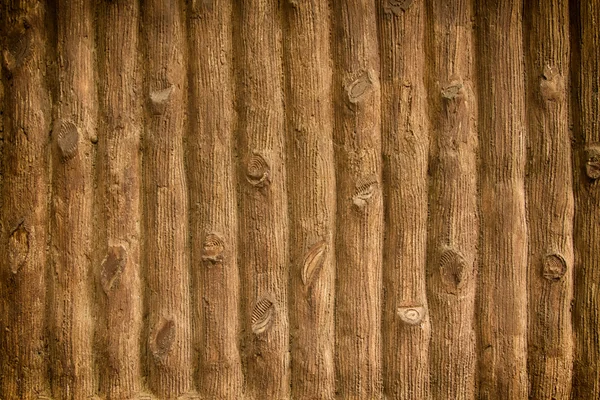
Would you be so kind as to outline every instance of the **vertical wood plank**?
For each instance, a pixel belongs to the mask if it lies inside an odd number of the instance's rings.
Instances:
[[[200,359],[199,385],[201,394],[207,398],[232,399],[242,398],[243,377],[238,342],[240,324],[239,311],[239,278],[237,242],[238,238],[236,175],[234,145],[235,141],[234,132],[235,122],[232,41],[232,1],[226,1],[212,6],[200,1],[194,1],[188,18],[189,28],[190,123],[187,140],[187,170],[189,186],[192,281],[194,290],[191,297],[194,306],[194,341],[198,348]]]
[[[428,20],[432,66],[429,78],[429,99],[432,133],[429,171],[431,176],[429,202],[430,207],[427,269],[427,283],[432,335],[429,359],[431,372],[431,398],[436,399],[475,399],[476,360],[474,308],[475,299],[477,250],[479,234],[477,202],[477,110],[474,92],[473,41],[473,1],[446,2],[433,0],[428,2]]]
[[[92,344],[93,335],[92,298],[93,289],[91,268],[93,224],[94,220],[92,212],[94,179],[92,166],[94,153],[92,142],[96,137],[96,106],[94,50],[93,9],[91,3],[85,0],[69,1],[60,0],[56,11],[58,36],[58,96],[57,117],[53,128],[51,153],[53,169],[51,215],[51,237],[50,312],[49,332],[50,336],[50,365],[53,397],[63,399],[82,399],[94,395]]]
[[[239,76],[237,93],[239,118],[238,130],[239,178],[239,246],[243,296],[245,300],[242,309],[244,314],[242,329],[243,362],[245,366],[246,391],[250,398],[270,398],[285,399],[289,397],[289,362],[288,282],[289,276],[288,253],[288,229],[286,171],[284,162],[285,138],[282,86],[281,8],[276,0],[245,0],[237,2],[236,13],[236,39],[239,62],[236,67]]]
[[[575,344],[572,399],[600,399],[600,292],[598,288],[600,280],[600,257],[597,252],[600,247],[600,166],[600,100],[598,90],[600,86],[600,61],[598,53],[600,46],[600,3],[596,1],[579,2],[573,1],[572,6],[574,43],[579,45],[573,47],[574,56],[572,60],[573,96],[573,119],[575,127],[574,171],[575,201],[574,238],[575,254],[575,293],[573,317]]]
[[[288,181],[293,183],[289,190],[290,256],[292,268],[290,275],[290,328],[291,342],[292,398],[331,399],[335,398],[334,352],[334,311],[335,249],[334,242],[336,204],[335,199],[335,174],[332,137],[333,131],[333,108],[331,102],[332,69],[329,38],[330,28],[329,9],[326,1],[319,0],[313,3],[297,2],[286,2],[285,7],[285,29],[284,39],[286,84],[287,138],[287,163]]]
[[[0,64],[0,193],[3,193],[3,180],[5,164],[4,155],[5,124],[6,117],[5,112],[5,84],[4,79],[5,73]],[[3,205],[4,201],[2,196],[0,196],[0,216],[3,211]],[[2,218],[0,218],[0,239],[2,236],[3,229],[2,222]],[[2,294],[0,291],[0,307],[2,306]],[[2,308],[0,308],[0,317],[2,316]],[[4,12],[3,8],[0,9]],[[2,288],[1,283],[0,288]]]
[[[4,65],[0,65],[0,193],[4,195],[4,179],[6,160],[5,161],[4,145],[6,124],[7,118],[6,114],[5,93],[7,82],[5,82],[5,74]],[[0,328],[5,330],[9,322],[7,319],[6,310],[7,305],[5,292],[7,292],[3,279],[0,283]],[[0,248],[5,249],[5,244],[4,219],[2,216],[5,212],[4,205],[5,201],[4,196],[0,196]],[[9,345],[7,341],[0,339],[0,343],[3,347],[0,348],[0,371],[5,372],[5,358],[7,354],[7,350],[5,346]],[[9,379],[13,376],[6,377],[0,376],[0,395],[3,395],[6,383],[2,379]],[[0,260],[0,276],[4,278],[4,264]],[[7,9],[6,5],[2,4],[0,9],[4,15]],[[6,16],[2,15],[0,19],[4,24]],[[4,34],[4,28],[0,28],[0,33]],[[4,42],[0,41],[0,45],[4,46]]]
[[[569,33],[568,2],[559,0],[553,1],[527,0],[524,9],[524,28],[526,55],[528,134],[527,139],[528,157],[526,187],[529,234],[528,283],[529,309],[528,316],[528,370],[530,386],[529,396],[536,399],[569,398],[571,387],[572,351],[571,301],[573,293],[572,267],[573,263],[573,202],[568,92],[569,60]]]
[[[140,82],[138,55],[138,39],[139,5],[136,1],[118,0],[113,2],[99,2],[97,11],[98,71],[99,119],[97,160],[98,174],[97,206],[99,233],[99,244],[96,273],[98,292],[98,333],[100,393],[110,400],[133,398],[141,389],[140,339],[143,314],[142,291],[140,277],[140,186],[141,174],[139,150],[142,125],[141,103],[139,98]]]
[[[424,38],[425,28],[425,2],[401,2],[381,0],[379,4],[379,40],[381,56],[383,157],[384,205],[385,212],[383,333],[384,343],[384,393],[391,399],[426,399],[429,395],[429,361],[430,321],[426,292],[425,271],[427,232],[427,170],[429,147],[426,95],[424,84],[425,56]]]
[[[47,159],[48,141],[51,119],[51,101],[45,79],[46,71],[47,44],[50,40],[46,24],[47,3],[35,1],[10,1],[3,5],[3,57],[5,97],[6,132],[4,140],[5,162],[2,197],[3,205],[1,220],[2,233],[1,240],[2,251],[0,275],[2,302],[0,375],[2,376],[0,395],[4,400],[34,399],[49,389],[46,367],[45,328],[47,241],[49,164]]]
[[[341,228],[336,235],[336,257],[337,261],[335,319],[337,396],[344,399],[379,398],[382,394],[381,311],[383,210],[381,188],[381,131],[380,118],[381,106],[379,76],[380,63],[377,42],[376,9],[374,3],[366,0],[334,1],[332,12],[334,23],[332,38],[335,42],[334,63],[334,108],[335,112],[334,141],[337,188],[337,226]]]
[[[158,398],[493,399],[600,398],[600,227],[600,132],[600,5],[596,2],[521,0],[424,0],[318,0],[166,1],[6,0],[0,8],[0,399],[150,398],[145,386]]]
[[[477,27],[478,85],[480,162],[481,258],[477,297],[479,374],[478,395],[480,399],[523,399],[527,397],[528,387],[526,366],[527,354],[526,340],[527,316],[527,231],[525,215],[524,185],[526,132],[522,29],[522,0],[486,1],[478,0],[477,5]]]
[[[142,3],[145,52],[145,62],[144,95],[146,99],[146,125],[143,139],[144,203],[143,211],[145,243],[145,276],[148,288],[147,302],[149,331],[147,340],[148,384],[152,392],[160,398],[175,398],[193,389],[193,365],[190,326],[188,232],[188,203],[186,178],[183,155],[183,139],[186,120],[185,104],[187,89],[182,2],[165,0],[147,0]]]

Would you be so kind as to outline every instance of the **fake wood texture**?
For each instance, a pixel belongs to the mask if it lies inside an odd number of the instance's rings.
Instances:
[[[0,399],[461,399],[600,399],[600,81],[600,1],[532,0],[315,0],[212,0],[11,1],[1,3],[0,138]]]

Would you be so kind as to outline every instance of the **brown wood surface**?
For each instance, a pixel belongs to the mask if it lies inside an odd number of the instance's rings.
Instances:
[[[244,0],[235,2],[235,17],[236,87],[238,119],[237,140],[237,168],[239,225],[238,236],[242,300],[240,304],[242,312],[241,345],[246,391],[249,398],[290,398],[289,316],[288,311],[289,254],[287,182],[285,159],[285,132],[282,51],[282,10],[277,0]]]
[[[475,399],[476,353],[474,304],[477,278],[479,215],[477,203],[477,158],[478,152],[477,109],[474,60],[473,1],[448,2],[428,1],[429,42],[428,53],[433,64],[427,79],[428,84],[431,128],[429,167],[430,174],[429,197],[429,223],[427,269],[427,292],[432,333],[429,354],[429,362],[431,373],[431,399]]]
[[[525,1],[524,15],[526,60],[526,101],[528,115],[526,197],[529,232],[528,277],[528,369],[531,397],[537,399],[568,398],[571,390],[571,378],[573,358],[573,337],[571,315],[571,301],[573,297],[573,182],[569,124],[569,21],[568,3],[561,1],[537,1]]]
[[[336,175],[337,214],[336,251],[335,322],[337,394],[339,398],[350,399],[379,398],[382,394],[382,343],[381,336],[383,212],[381,136],[380,64],[377,43],[376,9],[373,1],[361,0],[336,1],[332,10],[335,47],[333,53],[334,67],[334,103],[335,120],[333,137]]]
[[[96,0],[6,0],[0,10],[0,400],[303,399],[499,399],[600,399],[600,206],[600,1],[534,0]]]
[[[92,23],[93,9],[88,1],[60,1],[57,6],[57,38],[58,88],[55,121],[51,138],[52,188],[50,245],[49,304],[49,325],[50,372],[53,397],[64,399],[76,399],[94,395],[93,340],[94,326],[92,307],[94,297],[91,252],[92,248],[94,187],[93,164],[95,150],[97,106],[94,82],[96,77],[93,53],[95,36]]]
[[[143,128],[142,117],[142,99],[135,94],[141,83],[138,55],[139,38],[138,29],[140,14],[138,3],[121,0],[114,2],[101,2],[96,9],[97,21],[96,30],[97,44],[96,61],[98,68],[99,121],[96,166],[97,188],[94,209],[96,225],[96,250],[93,255],[97,313],[95,317],[97,366],[99,379],[99,393],[112,400],[133,398],[141,389],[142,371],[140,338],[142,334],[144,314],[141,268],[141,211],[140,194],[141,178],[140,140]]]
[[[405,2],[401,8],[394,8],[391,2],[379,0],[379,46],[381,57],[381,112],[382,134],[384,215],[383,290],[383,342],[384,394],[391,399],[421,399],[429,397],[429,348],[431,328],[426,290],[426,262],[428,199],[428,180],[429,128],[427,98],[423,73],[425,66],[425,2]]]
[[[336,390],[335,377],[334,302],[336,254],[335,249],[336,203],[333,140],[332,72],[329,34],[331,27],[330,11],[326,2],[291,2],[284,6],[284,70],[286,74],[285,90],[286,96],[286,124],[287,178],[295,190],[289,190],[289,219],[290,267],[289,286],[291,373],[291,394],[292,398],[334,399]]]
[[[46,23],[47,4],[34,1],[4,2],[2,10],[2,35],[4,44],[2,57],[4,96],[4,124],[5,130],[3,150],[2,211],[0,215],[1,240],[0,279],[1,306],[0,313],[0,396],[7,400],[36,399],[38,394],[49,390],[49,378],[46,367],[48,356],[45,333],[47,267],[49,263],[47,248],[49,217],[49,186],[50,179],[48,153],[52,119],[51,111],[52,103],[46,75],[50,29]]]
[[[143,204],[144,262],[145,284],[147,292],[145,307],[148,313],[146,330],[147,340],[146,360],[148,367],[147,383],[151,391],[160,398],[175,398],[190,391],[193,387],[193,364],[190,329],[190,281],[188,231],[188,194],[187,179],[184,168],[184,156],[183,139],[186,125],[187,75],[184,61],[187,57],[185,43],[183,1],[148,0],[141,2],[143,34],[143,50],[145,70],[141,94],[145,108],[145,129],[143,135]]]
[[[217,8],[201,2],[194,3],[188,15],[189,37],[189,125],[186,139],[187,147],[186,169],[188,174],[190,211],[191,283],[196,290],[191,291],[194,349],[198,362],[197,380],[201,394],[207,398],[242,398],[243,380],[238,334],[240,327],[240,284],[238,256],[238,232],[235,148],[235,125],[233,65],[232,9],[233,1],[224,1]],[[204,40],[209,36],[214,40]]]
[[[520,399],[528,396],[527,367],[527,267],[528,234],[525,207],[526,128],[522,30],[522,0],[479,1],[477,5],[477,50],[480,56],[478,64],[478,87],[480,156],[479,201],[481,221],[479,277],[476,313],[478,330],[478,399]]]
[[[572,398],[590,400],[600,398],[600,225],[600,174],[600,100],[599,96],[600,78],[600,57],[597,52],[600,47],[600,1],[590,1],[571,8],[572,19],[571,42],[575,44],[571,61],[572,71],[572,85],[574,136],[574,146],[573,151],[575,207],[574,230],[573,236],[575,256],[574,273],[574,297],[573,312],[574,352]]]

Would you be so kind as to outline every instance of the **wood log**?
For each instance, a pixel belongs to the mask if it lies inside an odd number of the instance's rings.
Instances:
[[[237,177],[235,142],[235,93],[233,59],[232,1],[225,1],[214,7],[204,3],[195,3],[188,17],[189,31],[189,71],[190,87],[186,166],[189,186],[192,288],[196,288],[191,294],[193,309],[193,339],[199,358],[198,385],[200,394],[206,398],[229,399],[242,399],[243,378],[238,336],[240,325],[240,286],[238,256]]]
[[[2,5],[2,33],[4,45],[2,54],[5,128],[3,152],[2,212],[0,216],[0,242],[1,246],[0,269],[0,395],[4,400],[37,399],[40,393],[48,394],[50,388],[46,365],[48,361],[47,340],[45,327],[47,271],[48,257],[46,249],[48,236],[47,226],[49,215],[48,204],[50,179],[48,153],[48,140],[51,130],[51,113],[52,101],[46,79],[49,35],[48,20],[48,8],[46,2],[30,1],[9,1]]]
[[[333,2],[333,30],[336,44],[333,58],[335,67],[333,83],[335,121],[333,137],[336,175],[337,213],[337,227],[344,227],[337,232],[335,245],[337,262],[335,296],[335,329],[336,351],[335,361],[338,397],[346,399],[380,398],[382,394],[382,341],[381,337],[383,213],[381,144],[380,62],[377,45],[376,8],[373,2],[361,0]]]
[[[431,398],[436,399],[476,399],[475,381],[477,370],[476,365],[475,296],[477,277],[476,265],[478,261],[479,216],[477,201],[477,167],[478,145],[476,87],[474,66],[473,1],[451,2],[429,1],[428,9],[430,48],[433,64],[428,81],[429,114],[431,122],[431,132],[429,166],[430,181],[429,192],[429,223],[427,269],[427,291],[432,332],[429,356],[431,383]]]
[[[53,397],[59,399],[76,399],[87,398],[95,394],[93,346],[94,322],[93,273],[94,191],[95,171],[93,167],[97,140],[97,118],[96,78],[94,52],[95,42],[92,5],[89,1],[77,0],[73,1],[59,1],[56,12],[58,33],[57,41],[58,79],[57,107],[51,142],[52,166],[52,186],[50,246],[49,302],[50,318],[49,324],[50,372]]]
[[[99,117],[97,159],[97,174],[98,188],[95,209],[98,228],[94,274],[97,288],[97,337],[100,391],[109,400],[134,398],[142,389],[142,373],[140,340],[144,310],[141,274],[141,207],[140,190],[142,182],[141,175],[140,143],[142,131],[142,104],[137,94],[142,86],[138,59],[139,39],[138,28],[140,11],[138,3],[125,0],[98,3],[96,32],[98,47],[97,56],[98,74]]]
[[[283,103],[282,28],[282,13],[277,1],[271,0],[245,0],[236,2],[235,14],[236,26],[235,34],[237,63],[238,131],[237,129],[239,208],[239,246],[242,283],[242,354],[247,396],[252,399],[271,398],[288,399],[290,391],[289,320],[288,310],[289,248],[287,182],[285,159],[285,124]]]
[[[334,330],[334,297],[330,295],[335,291],[335,240],[336,207],[333,141],[332,71],[329,61],[331,57],[329,34],[331,26],[330,13],[327,2],[320,0],[314,2],[287,2],[285,6],[284,69],[286,77],[286,144],[287,180],[294,185],[289,191],[289,246],[291,265],[289,280],[290,294],[291,398],[335,399]]]
[[[479,203],[481,219],[479,278],[476,305],[478,332],[478,399],[525,399],[528,394],[527,369],[527,259],[528,243],[525,204],[526,120],[525,116],[524,55],[522,36],[522,2],[517,0],[505,1],[479,1],[476,8],[478,73],[479,134],[480,154]]]

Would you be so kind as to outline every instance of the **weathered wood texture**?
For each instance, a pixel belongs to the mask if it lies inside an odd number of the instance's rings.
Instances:
[[[47,268],[49,264],[47,245],[49,219],[48,190],[50,179],[48,153],[52,119],[51,112],[52,103],[47,79],[50,35],[47,17],[47,5],[34,1],[4,2],[1,15],[3,46],[4,125],[6,132],[4,136],[3,155],[2,210],[0,216],[1,241],[0,278],[1,307],[0,312],[0,396],[5,400],[37,399],[38,394],[49,391],[49,381],[46,366],[48,359],[45,330]]]
[[[426,288],[426,251],[427,239],[429,127],[426,92],[423,72],[425,68],[425,2],[404,3],[404,7],[396,7],[390,2],[383,0],[378,2],[380,27],[379,32],[379,46],[381,57],[381,104],[383,171],[383,187],[385,215],[383,273],[383,345],[384,393],[390,399],[422,399],[429,397],[429,364],[430,322]],[[379,227],[375,227],[375,233],[379,235]]]
[[[537,0],[220,0],[9,0],[1,5],[0,142],[0,399],[251,399],[574,399],[600,399],[600,97],[600,1]]]
[[[188,196],[187,179],[184,168],[183,138],[186,125],[187,74],[185,64],[186,52],[184,28],[185,24],[183,1],[157,0],[146,0],[141,2],[145,73],[141,93],[145,106],[145,130],[143,136],[143,192],[144,274],[147,291],[145,307],[148,313],[146,359],[148,367],[147,383],[151,391],[160,398],[175,398],[193,389],[193,371],[191,335],[188,223]]]
[[[333,54],[335,69],[333,99],[335,118],[333,139],[335,156],[337,207],[337,224],[341,229],[337,231],[335,244],[337,264],[335,294],[335,323],[337,396],[346,399],[380,398],[383,392],[382,377],[382,346],[381,335],[383,211],[381,154],[381,133],[380,64],[377,43],[376,9],[374,2],[366,0],[334,1],[333,14],[333,35],[335,47]]]
[[[238,229],[236,187],[235,134],[234,85],[232,45],[232,1],[224,1],[216,8],[202,2],[194,2],[188,16],[189,32],[189,126],[187,138],[187,168],[189,186],[191,262],[193,331],[192,337],[196,356],[199,360],[197,377],[200,394],[207,398],[226,399],[242,398],[243,380],[241,360],[238,346],[240,291],[239,266],[237,258]]]
[[[572,86],[574,134],[573,163],[574,167],[575,209],[574,228],[575,272],[573,317],[574,339],[574,353],[572,399],[600,399],[600,207],[600,128],[600,1],[589,1],[580,3],[574,2],[571,9],[573,42],[572,72]]]
[[[475,399],[476,360],[474,308],[476,284],[477,243],[479,235],[477,197],[477,111],[475,93],[473,1],[445,2],[430,0],[428,4],[429,36],[428,59],[433,61],[427,78],[431,133],[429,165],[430,176],[429,197],[429,219],[427,273],[427,296],[432,334],[429,354],[431,385],[431,398],[436,399]]]
[[[536,399],[568,398],[571,388],[571,379],[573,344],[571,313],[571,301],[573,297],[573,215],[574,211],[569,123],[569,98],[568,94],[569,78],[569,16],[568,5],[565,1],[527,0],[524,8],[527,90],[526,101],[528,114],[526,199],[529,231],[528,276],[528,367],[530,390],[530,397]]]
[[[285,158],[286,134],[284,112],[282,44],[282,28],[283,18],[281,6],[277,0],[234,0],[235,8],[236,61],[238,126],[237,133],[237,151],[239,225],[238,238],[241,276],[242,312],[241,344],[247,396],[254,399],[269,398],[288,398],[290,393],[289,320],[288,308],[289,252],[287,181]]]
[[[335,249],[336,205],[333,142],[332,72],[329,34],[331,26],[330,13],[326,2],[299,2],[295,4],[287,3],[284,8],[285,20],[284,62],[285,69],[287,178],[295,189],[289,191],[289,220],[290,266],[289,289],[291,364],[291,394],[293,398],[335,399],[334,329]]]
[[[97,290],[96,300],[97,312],[95,320],[97,359],[100,383],[98,392],[112,400],[133,398],[141,389],[142,370],[140,341],[144,316],[140,264],[141,223],[140,196],[141,174],[139,149],[143,125],[142,120],[142,99],[135,95],[141,85],[138,55],[139,37],[138,33],[139,5],[128,0],[100,3],[96,11],[97,19],[96,35],[98,44],[96,55],[98,68],[99,119],[96,165],[97,187],[95,206],[97,247],[92,257]]]
[[[528,387],[526,367],[527,353],[527,256],[528,243],[524,192],[526,130],[522,30],[522,0],[477,1],[478,87],[480,155],[479,179],[481,224],[480,253],[477,307],[479,374],[478,399],[518,399],[527,397]]]
[[[92,344],[94,328],[92,313],[93,287],[91,254],[93,234],[93,220],[94,178],[92,169],[95,150],[91,141],[96,139],[96,124],[97,108],[95,85],[96,76],[93,54],[94,50],[93,9],[87,0],[68,1],[58,1],[56,12],[57,24],[58,87],[56,111],[51,143],[52,176],[52,188],[50,245],[49,302],[49,325],[50,372],[53,398],[76,399],[92,396],[95,391]]]

